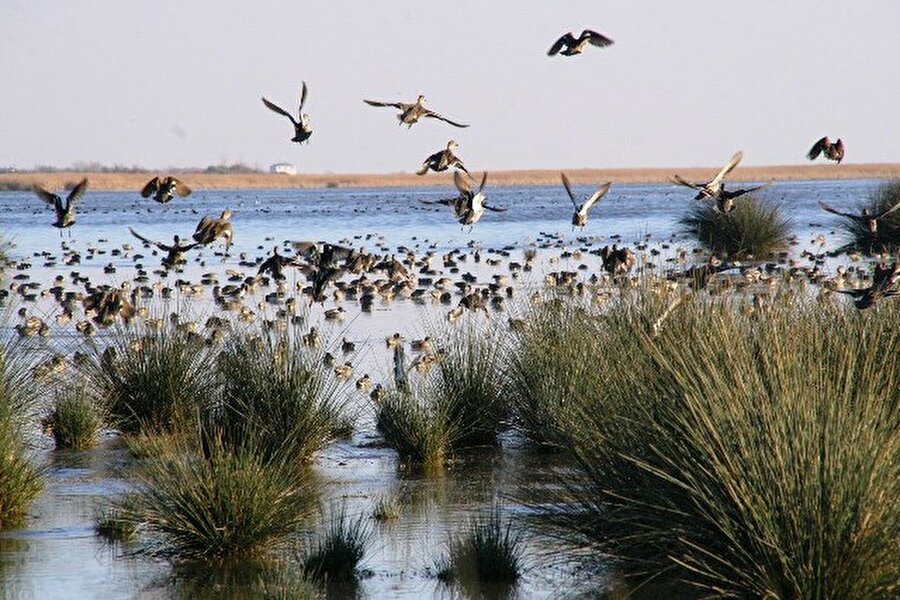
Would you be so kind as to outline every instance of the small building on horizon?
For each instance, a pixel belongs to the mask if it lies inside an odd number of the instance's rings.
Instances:
[[[295,166],[289,163],[281,162],[270,165],[269,173],[277,174],[296,175],[297,172]]]

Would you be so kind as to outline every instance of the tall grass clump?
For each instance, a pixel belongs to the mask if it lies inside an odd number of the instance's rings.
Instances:
[[[513,531],[509,523],[503,524],[500,505],[495,505],[487,516],[476,517],[471,523],[467,533],[450,541],[449,555],[438,561],[438,575],[443,579],[455,579],[471,587],[471,582],[510,584],[515,583],[521,574],[523,566],[524,543],[522,537]]]
[[[687,233],[693,234],[701,244],[714,253],[733,258],[763,258],[786,248],[789,243],[791,232],[791,222],[776,204],[745,195],[735,201],[735,207],[731,212],[723,213],[716,208],[714,203],[708,202],[695,203],[686,215],[680,221]]]
[[[105,420],[103,408],[98,406],[93,397],[87,392],[83,386],[70,386],[58,391],[51,411],[42,421],[44,429],[52,435],[57,449],[64,449],[83,450],[93,447]]]
[[[346,427],[348,394],[323,366],[320,353],[302,345],[298,336],[288,334],[259,338],[237,334],[228,342],[218,358],[218,373],[222,383],[222,399],[216,420],[221,427],[224,443],[233,446],[239,446],[249,440],[269,456],[277,454],[290,455],[299,460],[307,459]]]
[[[0,350],[0,530],[18,526],[25,516],[29,507],[42,489],[40,470],[32,464],[24,438],[24,429],[27,417],[32,414],[37,391],[30,377],[30,366],[22,353],[8,340],[4,340]]]
[[[894,252],[900,249],[900,210],[896,210],[877,221],[877,232],[873,235],[865,223],[845,217],[840,218],[839,227],[845,234],[848,242],[838,251],[850,251],[855,250],[871,254],[886,252]],[[860,214],[864,208],[872,215],[878,215],[900,202],[900,180],[893,180],[882,183],[871,192],[867,202],[853,211],[846,211]]]
[[[137,491],[114,503],[112,508],[123,527],[132,524],[141,530],[141,552],[178,559],[243,559],[262,556],[287,542],[317,509],[315,492],[308,475],[289,460],[274,459],[248,444],[237,450],[225,448],[221,443],[212,442],[206,446],[207,457],[197,456],[187,449],[167,458],[144,460],[136,470]]]
[[[303,560],[303,571],[314,579],[338,582],[352,580],[355,576],[357,567],[364,557],[372,539],[373,533],[362,514],[353,521],[347,516],[345,506],[331,514],[328,528]]]
[[[376,429],[382,434],[389,445],[396,449],[402,461],[422,466],[429,470],[439,470],[449,457],[454,439],[457,434],[457,428],[446,409],[431,400],[417,385],[409,391],[392,390],[386,398],[376,405]]]
[[[195,429],[202,409],[211,403],[216,394],[215,355],[198,336],[171,328],[145,333],[135,329],[120,329],[113,332],[110,346],[89,356],[79,367],[86,377],[91,393],[106,406],[114,425],[126,433],[174,433]]]
[[[615,387],[600,389],[572,424],[573,449],[580,475],[562,475],[569,509],[559,521],[575,539],[610,559],[628,581],[696,594],[732,597],[895,598],[900,580],[900,515],[895,498],[900,497],[900,354],[900,331],[895,325],[900,308],[886,304],[879,315],[861,315],[852,308],[816,302],[780,302],[752,307],[746,299],[689,303],[671,314],[657,336],[650,336],[630,311],[613,312],[610,318],[622,315],[617,327],[631,327],[651,365],[635,369],[626,362],[610,364],[624,373]]]

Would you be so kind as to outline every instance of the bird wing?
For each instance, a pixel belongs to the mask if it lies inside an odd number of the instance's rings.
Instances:
[[[900,201],[894,205],[888,208],[873,218],[877,219],[875,220],[880,219],[893,212],[900,208]]]
[[[479,183],[478,193],[481,193],[486,184],[488,173],[487,171],[484,171],[483,174],[480,184]]]
[[[582,206],[579,211],[582,214],[586,215],[589,209],[607,193],[611,185],[611,182],[607,182],[597,189],[594,193]]]
[[[289,113],[280,107],[269,101],[266,98],[262,97],[262,101],[266,107],[273,111],[290,119],[292,123],[296,126],[298,125],[297,120]]]
[[[435,112],[428,109],[425,109],[423,116],[441,120],[456,127],[462,128],[469,127],[469,124],[462,124],[444,117],[438,113]]]
[[[160,180],[158,176],[152,179],[142,188],[141,193],[142,197],[147,198],[155,194],[159,190],[160,184]]]
[[[855,214],[841,212],[835,209],[820,200],[818,203],[822,209],[826,211],[840,216],[847,217],[853,219],[858,219],[858,215],[853,215]]]
[[[55,207],[58,202],[61,202],[61,198],[57,195],[50,192],[46,190],[42,187],[36,184],[33,188],[34,192],[38,195],[39,198],[48,204]]]
[[[435,200],[420,200],[421,203],[429,205],[433,205],[438,204],[450,206],[455,206],[458,198],[456,197],[452,198]]]
[[[673,182],[696,190],[702,190],[703,186],[692,183],[685,180],[681,177],[679,175],[675,174],[672,179]]]
[[[714,185],[721,182],[727,174],[731,172],[738,164],[742,158],[742,151],[736,151],[729,161],[717,174],[709,183],[709,185]]]
[[[378,107],[391,107],[403,110],[403,104],[398,102],[386,102],[376,101],[364,99],[363,101],[371,106]]]
[[[495,207],[487,204],[483,201],[482,200],[481,206],[486,209],[489,210],[496,212],[504,212],[508,210],[508,208]]]
[[[84,178],[72,189],[68,195],[67,199],[67,203],[71,203],[75,201],[81,197],[87,189],[88,185],[88,179]]]
[[[129,230],[132,234],[134,236],[143,242],[148,244],[160,246],[160,242],[149,239],[137,233],[133,228],[129,227]]]
[[[565,173],[561,172],[561,176],[562,182],[567,193],[572,203],[576,210],[578,210],[578,205],[570,184],[569,180]]]
[[[587,39],[590,44],[600,47],[604,47],[614,44],[613,40],[601,34],[591,30],[584,30],[581,35],[581,39]]]
[[[179,180],[175,178],[171,178],[171,180],[175,185],[175,190],[178,195],[184,197],[190,195],[192,191],[189,187]]]
[[[824,149],[825,147],[829,145],[829,140],[827,136],[825,136],[818,140],[812,147],[807,154],[807,158],[810,160],[816,159]]]
[[[305,81],[303,81],[302,84],[298,114],[302,115],[302,111],[307,97],[308,90]]]
[[[454,171],[454,183],[457,189],[463,194],[471,194],[471,187],[467,178],[463,176],[460,171]]]
[[[574,45],[576,42],[571,32],[569,32],[560,37],[551,47],[548,52],[548,56],[553,56],[557,54],[565,47]]]

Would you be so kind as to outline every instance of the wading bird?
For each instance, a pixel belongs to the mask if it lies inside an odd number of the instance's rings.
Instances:
[[[302,84],[299,107],[298,111],[299,121],[293,117],[290,113],[263,97],[262,101],[265,106],[271,110],[290,119],[295,131],[294,136],[291,141],[299,143],[307,141],[312,134],[311,121],[308,114],[303,113],[303,109],[307,96],[307,86],[304,80]]]
[[[834,291],[854,296],[854,305],[861,311],[871,307],[882,298],[900,296],[900,289],[893,288],[900,280],[900,263],[895,263],[888,268],[882,263],[874,266],[873,283],[869,288],[845,290],[839,289]]]
[[[742,152],[737,150],[726,165],[711,179],[703,183],[695,184],[687,181],[676,174],[673,178],[674,182],[698,191],[698,193],[695,197],[696,200],[701,200],[707,198],[717,198],[722,188],[725,176],[733,170],[742,159]]]
[[[820,200],[819,202],[820,207],[827,212],[850,219],[865,226],[872,235],[877,234],[877,230],[878,220],[897,210],[900,206],[900,202],[897,203],[878,214],[871,214],[867,208],[863,208],[860,215],[838,211]]]
[[[457,168],[468,174],[467,170],[460,159],[452,151],[459,146],[455,140],[449,140],[446,149],[437,152],[431,155],[423,161],[422,165],[416,173],[419,175],[423,175],[430,169],[436,172],[444,171],[452,166]]]
[[[159,203],[168,203],[173,197],[175,193],[182,197],[190,195],[192,190],[181,181],[171,176],[161,178],[157,176],[152,179],[142,188],[141,193],[142,197],[147,198],[153,196],[155,201]]]
[[[824,157],[829,160],[835,161],[839,165],[844,156],[844,146],[842,141],[839,137],[833,144],[826,135],[818,140],[812,147],[807,154],[808,160],[815,160],[819,155],[824,153]]]
[[[604,47],[614,44],[613,40],[601,34],[591,30],[584,30],[579,37],[575,38],[572,32],[569,32],[560,37],[551,47],[548,52],[548,56],[553,56],[557,54],[561,54],[565,56],[572,56],[580,54],[585,50],[588,44],[600,47]]]
[[[364,99],[365,103],[371,106],[378,107],[390,107],[398,109],[401,112],[397,116],[400,125],[406,124],[409,128],[423,117],[432,118],[443,121],[456,127],[464,128],[470,126],[449,119],[425,107],[426,99],[424,95],[419,95],[415,102],[411,103],[375,101]]]
[[[72,188],[64,202],[61,197],[46,190],[39,185],[35,185],[33,189],[38,196],[45,202],[54,208],[56,219],[52,226],[59,228],[61,234],[63,228],[68,228],[75,224],[75,203],[84,193],[88,186],[88,180],[85,178]]]
[[[573,226],[582,227],[586,225],[588,216],[588,212],[592,206],[606,194],[612,182],[607,182],[594,192],[594,193],[587,201],[580,205],[578,205],[569,181],[565,173],[561,173],[561,178],[565,189],[572,202],[575,209],[572,219]]]
[[[177,235],[173,235],[173,245],[168,245],[158,241],[151,240],[139,234],[131,228],[128,230],[138,239],[145,243],[155,246],[168,254],[162,260],[162,264],[167,268],[171,268],[186,262],[184,254],[189,250],[201,245],[199,243],[181,244],[181,238]]]

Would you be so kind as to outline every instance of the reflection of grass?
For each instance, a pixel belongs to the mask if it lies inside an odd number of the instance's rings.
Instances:
[[[716,209],[713,203],[705,202],[694,204],[688,213],[681,221],[688,231],[694,234],[701,243],[713,252],[735,258],[756,257],[761,259],[787,247],[790,238],[791,226],[790,220],[786,218],[776,204],[760,201],[748,195],[735,200],[735,209],[726,214]]]
[[[603,327],[630,333],[637,345],[626,352],[598,336],[596,356],[617,357],[602,364],[616,385],[601,386],[570,410],[567,426],[580,473],[561,475],[569,509],[558,519],[574,540],[590,543],[597,554],[607,554],[632,583],[686,584],[696,594],[741,597],[795,597],[813,594],[825,597],[892,597],[900,576],[897,541],[900,526],[898,465],[900,461],[900,396],[900,331],[895,327],[900,310],[896,304],[883,306],[877,318],[861,318],[853,308],[839,308],[822,303],[800,304],[782,299],[744,311],[740,299],[689,303],[671,314],[655,338],[628,297],[604,310]]]
[[[519,578],[522,569],[523,543],[519,535],[513,533],[509,524],[503,525],[500,508],[496,505],[488,516],[475,519],[470,526],[470,530],[463,536],[451,541],[449,556],[437,561],[438,578],[458,580],[468,587],[474,582],[512,584]]]

